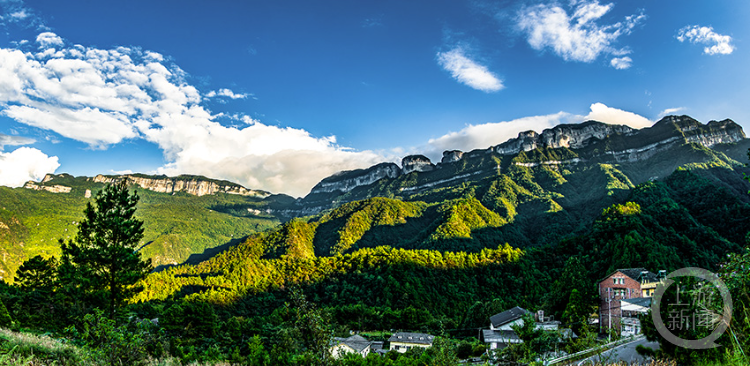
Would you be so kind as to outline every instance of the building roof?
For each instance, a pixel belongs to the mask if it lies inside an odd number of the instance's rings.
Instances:
[[[360,353],[368,347],[370,346],[371,342],[363,337],[358,335],[354,335],[347,338],[343,338],[335,337],[333,339],[335,345],[343,344],[349,347],[355,351]]]
[[[651,282],[655,282],[659,280],[659,276],[651,272],[644,268],[627,268],[625,269],[618,269],[614,271],[598,282],[600,282],[612,276],[614,273],[619,272],[623,273],[626,276],[636,281],[643,282],[641,281]]]
[[[420,333],[397,332],[390,337],[388,341],[391,342],[397,342],[408,343],[423,344],[432,345],[434,340],[434,336],[428,334]]]
[[[482,336],[485,343],[501,343],[505,344],[510,343],[517,343],[522,342],[518,336],[514,331],[510,330],[490,330],[486,329],[482,331]]]
[[[493,315],[490,319],[492,326],[496,328],[516,320],[521,318],[525,314],[531,314],[531,312],[520,307],[517,306],[509,310]]]
[[[640,297],[642,298],[621,299],[621,307],[622,311],[634,311],[644,313],[646,313],[650,310],[652,298],[648,297]]]

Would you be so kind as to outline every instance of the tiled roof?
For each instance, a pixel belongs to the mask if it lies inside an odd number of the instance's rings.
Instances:
[[[659,276],[655,273],[651,272],[644,268],[627,268],[623,269],[618,269],[609,274],[604,278],[599,281],[600,282],[608,278],[618,271],[622,273],[626,276],[636,281],[642,282],[644,280],[647,282],[655,282],[659,280]]]
[[[641,282],[642,278],[650,282],[654,282],[658,280],[657,275],[651,272],[644,268],[630,268],[626,269],[617,269],[621,272],[632,279]]]
[[[511,322],[521,318],[525,314],[532,313],[526,310],[517,306],[511,309],[497,314],[490,317],[490,320],[493,326],[493,327],[497,328],[503,325]]]
[[[371,342],[363,337],[358,335],[354,335],[350,337],[346,338],[333,337],[334,342],[338,344],[344,344],[348,346],[357,352],[361,352],[370,346]]]
[[[434,340],[434,336],[428,334],[420,333],[397,332],[390,337],[388,341],[391,342],[399,342],[408,343],[425,344],[432,345]]]

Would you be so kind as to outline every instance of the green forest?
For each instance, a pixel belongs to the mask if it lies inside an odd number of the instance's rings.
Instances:
[[[122,185],[80,185],[69,195],[0,187],[2,222],[12,230],[1,231],[4,254],[18,262],[3,269],[14,276],[0,284],[0,327],[0,362],[70,365],[84,364],[381,365],[455,365],[462,359],[500,360],[516,364],[534,364],[545,353],[559,347],[571,353],[600,344],[599,332],[586,321],[598,308],[597,282],[616,269],[643,267],[652,271],[699,267],[720,273],[735,298],[732,328],[717,341],[724,349],[689,353],[663,346],[657,356],[683,364],[746,364],[750,343],[748,234],[750,230],[750,186],[742,175],[750,171],[720,151],[685,145],[681,149],[701,158],[682,165],[661,179],[645,179],[637,166],[600,163],[570,166],[528,166],[493,160],[498,170],[450,185],[397,195],[398,186],[421,179],[417,173],[374,184],[363,199],[347,200],[319,214],[289,220],[248,213],[248,208],[291,207],[289,200],[272,203],[228,195],[193,197],[157,193]],[[517,329],[524,343],[493,354],[479,338],[479,330],[488,328],[490,316],[517,306],[553,315],[578,334],[578,340],[563,342],[535,329]],[[384,341],[396,331],[422,332],[438,336],[434,346],[426,350],[332,359],[327,353],[333,339],[357,332],[371,340]],[[566,157],[573,152],[563,149],[521,154],[513,162]],[[122,206],[123,219],[104,216],[106,205]],[[672,166],[662,155],[650,163]],[[83,188],[94,190],[94,198],[83,199]],[[117,251],[105,243],[118,242]]]

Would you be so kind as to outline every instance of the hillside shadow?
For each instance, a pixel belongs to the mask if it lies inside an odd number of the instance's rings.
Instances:
[[[154,268],[153,272],[159,272],[172,267],[180,266],[185,264],[196,265],[215,256],[220,253],[229,249],[245,241],[249,236],[233,239],[226,243],[215,247],[206,248],[202,253],[193,253],[184,261],[178,264],[168,264],[160,265]]]

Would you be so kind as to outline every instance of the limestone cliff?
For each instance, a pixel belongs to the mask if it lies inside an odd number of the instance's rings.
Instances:
[[[500,161],[510,161],[512,165],[525,167],[574,165],[579,164],[613,164],[642,162],[660,153],[691,143],[710,148],[718,144],[736,143],[747,139],[741,127],[730,120],[714,121],[704,124],[687,116],[667,116],[648,128],[636,129],[623,125],[614,125],[591,121],[575,124],[559,125],[541,132],[527,131],[519,133],[517,137],[488,148],[464,152],[457,150],[445,151],[440,162],[435,165],[424,155],[409,155],[402,159],[400,168],[394,163],[382,163],[369,168],[338,173],[324,179],[312,189],[310,194],[296,203],[296,208],[289,210],[312,214],[353,199],[362,199],[381,191],[405,193],[414,193],[434,187],[450,185],[502,171]],[[363,190],[353,195],[349,193],[357,187],[373,186],[382,179],[389,179],[372,190]],[[553,159],[545,158],[548,150],[558,152],[552,153]],[[416,172],[417,176],[406,176]]]
[[[433,170],[435,166],[430,160],[430,159],[423,155],[410,155],[402,158],[402,174],[408,174],[415,171],[418,172],[425,172]]]
[[[37,184],[32,181],[28,181],[24,186],[24,188],[29,189],[38,190],[42,190],[54,193],[68,193],[71,191],[71,187],[61,185],[57,185],[47,186]],[[50,176],[49,174],[46,176]]]
[[[503,155],[510,155],[517,154],[523,151],[529,151],[538,148],[556,148],[565,147],[575,149],[579,149],[615,134],[632,135],[635,130],[627,126],[621,125],[613,125],[592,121],[579,124],[573,124],[559,125],[549,129],[545,129],[540,135],[534,131],[527,131],[519,133],[518,137],[507,141],[492,148],[496,153]]]
[[[395,163],[381,163],[367,169],[362,169],[340,172],[324,179],[320,182],[311,190],[311,194],[329,193],[339,191],[343,193],[348,192],[359,186],[368,185],[372,184],[383,178],[395,178],[401,174],[401,170]]]
[[[203,177],[193,176],[181,176],[177,177],[155,176],[131,175],[110,176],[98,175],[92,179],[94,182],[111,184],[126,178],[130,184],[134,184],[146,189],[157,192],[166,193],[184,192],[189,194],[198,196],[209,195],[219,193],[236,194],[246,196],[255,196],[263,198],[267,197],[271,194],[264,191],[252,190],[231,182],[211,180]]]

